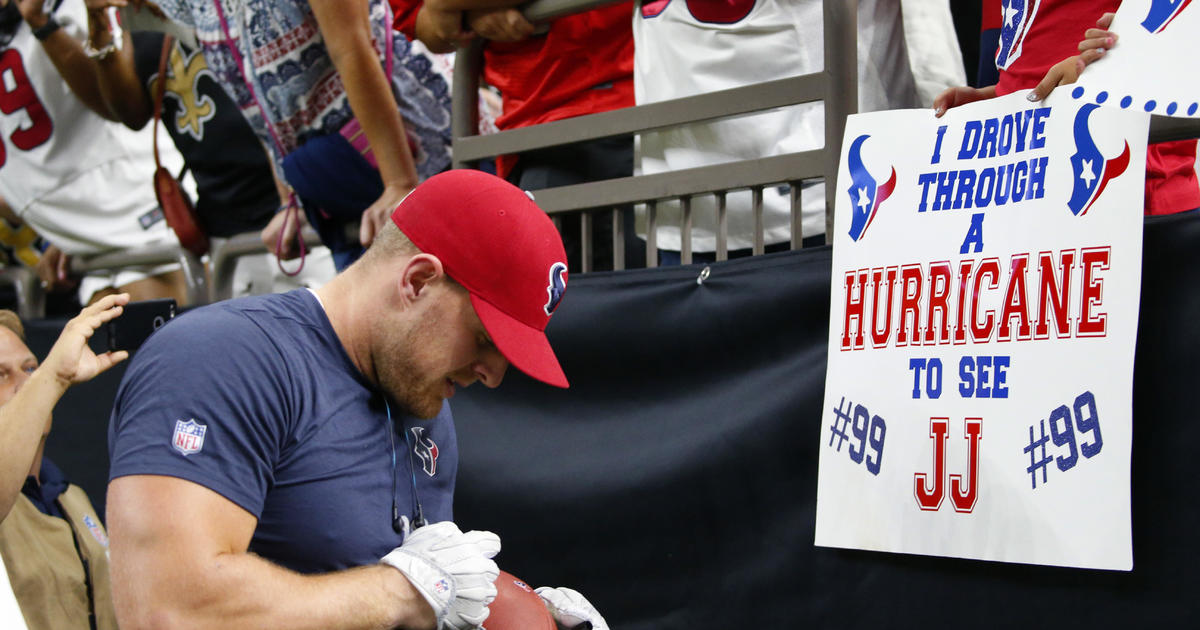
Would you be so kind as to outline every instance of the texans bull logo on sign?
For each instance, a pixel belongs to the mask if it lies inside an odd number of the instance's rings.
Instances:
[[[999,44],[997,48],[996,59],[996,67],[1001,70],[1009,68],[1021,55],[1024,39],[1036,16],[1041,0],[1002,0],[1003,20]]]
[[[1193,0],[1153,0],[1146,18],[1140,25],[1150,33],[1155,34],[1162,32]]]
[[[854,241],[860,240],[878,212],[880,206],[892,193],[896,184],[896,173],[893,166],[889,179],[880,187],[876,180],[864,166],[861,156],[861,147],[870,136],[865,134],[856,138],[852,143],[848,152],[847,161],[851,184],[847,190],[853,206],[849,234]]]
[[[437,462],[439,455],[439,450],[437,444],[430,438],[426,437],[426,429],[423,427],[412,427],[411,431],[415,441],[413,451],[422,462],[425,473],[431,477],[435,476],[437,467]]]
[[[1111,159],[1105,159],[1095,144],[1090,132],[1089,121],[1091,114],[1100,107],[1094,104],[1086,104],[1078,110],[1074,123],[1074,136],[1076,151],[1070,159],[1074,176],[1072,195],[1067,205],[1075,216],[1083,216],[1101,195],[1110,181],[1119,176],[1127,169],[1130,161],[1130,150],[1127,140],[1121,154]]]

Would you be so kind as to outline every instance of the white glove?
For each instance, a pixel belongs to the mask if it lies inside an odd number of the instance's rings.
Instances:
[[[492,559],[501,549],[499,538],[492,532],[474,530],[464,533],[452,522],[445,521],[418,528],[406,537],[403,544],[382,558],[381,562],[401,571],[429,604],[437,617],[437,629],[467,630],[480,626],[490,613],[487,607],[498,594],[494,584],[499,574],[498,566]]]
[[[609,630],[607,623],[600,614],[583,595],[573,589],[567,588],[539,587],[535,592],[540,596],[560,628],[573,629],[577,628],[583,624],[590,624],[591,630]]]

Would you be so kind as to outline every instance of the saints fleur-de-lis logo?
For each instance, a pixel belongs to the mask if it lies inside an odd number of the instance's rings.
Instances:
[[[186,133],[197,141],[202,141],[204,123],[213,118],[216,112],[216,106],[212,98],[199,92],[200,78],[208,76],[215,86],[217,81],[209,69],[200,50],[185,53],[178,44],[172,48],[168,62],[166,91],[164,97],[174,98],[180,106],[174,121],[176,129],[179,133]],[[156,76],[150,87],[151,91],[156,89],[155,81],[159,80]]]

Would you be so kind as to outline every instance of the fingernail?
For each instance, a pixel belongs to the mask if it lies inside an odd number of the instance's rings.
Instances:
[[[1102,47],[1097,49],[1097,54],[1100,55],[1104,55],[1106,51],[1106,49]]]
[[[1114,41],[1112,37],[1107,37],[1109,38],[1106,38],[1105,42],[1108,47],[1111,47],[1114,43]]]
[[[945,112],[945,108],[943,107],[938,107],[934,110],[936,116],[940,116]]]
[[[1040,99],[1039,98],[1036,92],[1029,92],[1026,97],[1028,101],[1032,102],[1036,102]]]

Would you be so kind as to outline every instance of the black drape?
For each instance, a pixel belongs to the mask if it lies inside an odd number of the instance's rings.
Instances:
[[[1198,380],[1193,361],[1200,344],[1200,216],[1148,219],[1134,389],[1133,500],[1134,570],[1129,574],[829,549],[813,547],[817,461],[827,339],[830,251],[827,247],[710,265],[709,277],[698,283],[702,265],[575,276],[548,331],[573,388],[555,391],[511,370],[499,390],[464,389],[453,400],[462,455],[455,517],[463,528],[492,529],[503,538],[500,566],[534,584],[567,585],[584,592],[617,630],[655,629],[953,627],[1141,626],[1153,622],[1196,623],[1200,516],[1189,475],[1200,433],[1189,397]],[[49,452],[102,509],[106,459],[105,430],[119,372],[71,390],[57,411]],[[63,322],[32,324],[30,345],[41,355]]]

